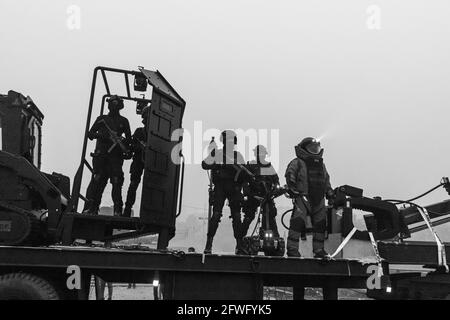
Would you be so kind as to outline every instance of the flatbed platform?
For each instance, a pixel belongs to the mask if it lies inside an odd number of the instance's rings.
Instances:
[[[348,259],[325,260],[309,258],[299,258],[251,256],[186,253],[179,251],[168,251],[162,252],[148,248],[143,250],[116,248],[109,249],[98,247],[66,246],[36,247],[10,247],[2,246],[0,250],[0,269],[10,269],[15,272],[22,270],[35,272],[65,273],[68,266],[76,265],[85,273],[102,277],[106,281],[119,282],[152,283],[156,276],[165,287],[164,297],[170,299],[262,299],[263,286],[276,286],[293,287],[295,292],[301,295],[303,287],[322,287],[329,298],[337,297],[337,288],[366,288],[366,280],[369,275],[367,269],[376,261],[346,260]]]

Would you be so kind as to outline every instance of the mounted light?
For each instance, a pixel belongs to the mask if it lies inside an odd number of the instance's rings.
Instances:
[[[135,91],[144,92],[147,90],[147,79],[143,74],[139,73],[135,75],[134,84],[134,89]]]
[[[153,287],[158,287],[159,285],[159,271],[155,271],[155,273],[153,281]]]
[[[387,293],[391,293],[392,291],[392,287],[388,286],[387,288],[386,286],[386,291]]]

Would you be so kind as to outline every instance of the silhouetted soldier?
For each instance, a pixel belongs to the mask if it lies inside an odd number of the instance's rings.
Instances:
[[[114,205],[114,215],[121,215],[123,206],[122,195],[122,188],[124,177],[122,168],[124,159],[129,159],[129,145],[131,138],[130,126],[128,120],[124,117],[120,115],[120,110],[124,108],[123,100],[116,95],[109,97],[108,104],[109,113],[98,117],[89,131],[88,136],[89,140],[97,139],[95,151],[92,155],[93,157],[93,175],[87,190],[86,196],[89,201],[86,203],[84,212],[90,214],[98,214],[98,212],[103,192],[109,179],[112,185],[112,198]]]
[[[207,253],[212,253],[212,243],[222,216],[222,211],[225,201],[228,200],[231,213],[233,231],[236,242],[236,254],[242,253],[241,248],[242,243],[241,216],[242,189],[244,173],[242,172],[240,167],[245,163],[242,156],[235,148],[237,141],[236,134],[230,130],[222,131],[220,139],[224,146],[223,149],[215,150],[214,155],[210,154],[202,163],[202,168],[206,170],[211,170],[212,180],[214,185],[213,194],[213,211],[212,216],[209,222],[206,246],[204,252]]]
[[[142,116],[144,127],[140,127],[136,129],[132,137],[131,147],[133,154],[132,162],[130,168],[130,183],[127,194],[123,216],[127,217],[131,217],[131,211],[136,199],[136,192],[140,183],[142,175],[144,170],[145,162],[145,148],[147,141],[147,124],[148,114],[149,108],[143,110]]]
[[[244,183],[244,194],[247,198],[244,202],[242,209],[244,216],[242,224],[242,234],[245,238],[251,223],[254,219],[257,210],[261,202],[254,197],[256,196],[264,198],[266,194],[279,186],[279,177],[271,163],[266,160],[266,156],[268,155],[267,149],[262,145],[258,145],[254,150],[255,160],[249,162],[248,165],[249,170],[254,174],[254,180]],[[269,213],[269,226],[266,226],[266,219],[262,217],[262,228],[272,230],[275,237],[279,237],[278,229],[277,227],[275,218],[277,214],[277,210],[273,199],[268,202]]]

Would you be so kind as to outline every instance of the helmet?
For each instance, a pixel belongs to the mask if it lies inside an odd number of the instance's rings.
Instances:
[[[262,153],[267,155],[268,153],[268,152],[265,146],[261,145],[257,145],[253,150],[254,152],[258,152],[256,153],[258,154]]]
[[[123,98],[122,100],[118,95],[111,95],[109,99],[108,100],[108,108],[111,110],[112,107],[117,107],[119,111],[120,110],[124,108]]]
[[[223,143],[231,141],[235,144],[237,144],[237,136],[235,132],[231,130],[226,130],[222,132],[220,136],[220,141]]]
[[[310,154],[315,155],[319,155],[324,150],[321,148],[320,141],[316,139],[311,137],[306,137],[308,138],[304,138],[299,144],[299,147],[304,150]]]

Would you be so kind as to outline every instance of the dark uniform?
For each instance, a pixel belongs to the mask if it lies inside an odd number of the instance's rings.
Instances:
[[[278,175],[273,167],[269,162],[265,163],[259,163],[255,160],[248,163],[249,170],[253,173],[255,178],[254,181],[245,183],[244,188],[244,195],[248,197],[243,204],[242,210],[244,214],[244,218],[242,224],[242,232],[244,238],[246,236],[250,225],[254,219],[257,210],[260,205],[260,201],[253,196],[265,197],[268,193],[279,185],[279,179]],[[276,222],[277,211],[274,200],[272,199],[267,203],[268,207],[269,221],[268,227],[266,224],[266,217],[262,217],[262,229],[267,230],[272,230],[275,237],[279,237],[279,234]]]
[[[202,163],[202,168],[206,170],[211,170],[212,180],[214,185],[213,196],[213,212],[209,223],[205,253],[210,253],[212,249],[212,242],[221,220],[223,207],[226,199],[228,201],[231,213],[233,232],[236,242],[236,252],[240,254],[242,236],[241,225],[241,203],[243,199],[242,190],[244,174],[232,164],[243,164],[244,160],[241,154],[236,151],[225,151],[225,155],[230,154],[233,160],[224,155],[224,149],[215,150],[215,156],[210,155]],[[230,148],[233,144],[229,144]]]
[[[294,210],[291,217],[287,245],[287,252],[289,256],[300,256],[299,249],[299,240],[301,233],[306,227],[306,221],[307,215],[310,215],[313,227],[313,252],[316,257],[322,257],[327,255],[324,249],[325,234],[327,225],[326,216],[325,196],[331,197],[333,192],[330,183],[330,179],[322,158],[323,150],[316,154],[309,153],[304,147],[310,141],[316,141],[312,138],[306,138],[296,148],[296,158],[289,163],[285,174],[287,185],[295,197],[295,203]]]
[[[144,169],[145,146],[147,141],[147,136],[145,127],[141,127],[136,129],[132,137],[132,141],[131,145],[133,152],[133,158],[130,168],[130,184],[128,189],[124,212],[123,214],[126,218],[131,216],[131,210],[135,202],[136,198],[136,192],[140,183],[141,179]]]
[[[122,196],[122,187],[124,179],[124,175],[122,169],[124,158],[124,153],[118,144],[115,144],[111,138],[107,126],[116,133],[118,137],[125,135],[124,145],[128,145],[131,138],[131,132],[129,123],[127,119],[119,114],[120,107],[115,104],[111,107],[113,96],[109,99],[109,105],[110,111],[108,115],[103,115],[98,117],[89,131],[88,136],[90,140],[97,139],[95,151],[92,155],[93,157],[92,165],[93,169],[93,175],[87,190],[86,196],[89,201],[85,207],[85,211],[92,214],[97,214],[100,206],[103,192],[109,179],[112,185],[112,198],[114,205],[114,215],[121,215],[123,205]],[[122,101],[115,97],[116,101]]]

